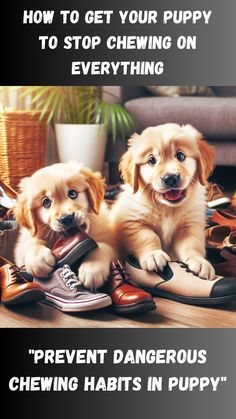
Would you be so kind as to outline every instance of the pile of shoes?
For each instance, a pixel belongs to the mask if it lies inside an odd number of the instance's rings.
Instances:
[[[235,206],[233,203],[235,200],[235,196],[231,199],[225,195],[218,185],[214,184],[209,184],[208,193],[208,206],[212,211],[211,213],[207,212],[208,218],[208,227],[206,230],[206,241],[207,259],[211,262],[215,269],[217,275],[221,275],[236,278],[236,215]]]
[[[15,243],[17,238],[18,232],[18,224],[14,221],[13,216],[12,210],[16,204],[17,193],[9,186],[0,180],[0,242],[1,256],[6,257],[13,259],[13,251]]]
[[[82,230],[76,227],[69,230],[58,238],[51,249],[56,261],[54,269],[50,276],[46,278],[34,278],[23,267],[19,268],[4,258],[0,257],[0,275],[1,299],[4,304],[20,304],[41,301],[64,312],[85,312],[107,307],[116,314],[134,314],[147,312],[153,310],[156,306],[152,296],[161,296],[181,303],[200,305],[215,305],[229,302],[236,299],[236,214],[230,200],[215,183],[208,186],[208,226],[206,230],[207,254],[208,259],[214,266],[217,276],[213,281],[207,281],[191,271],[187,265],[180,261],[170,261],[163,270],[150,272],[142,270],[138,261],[134,256],[129,256],[126,261],[125,266],[118,260],[111,262],[110,275],[102,289],[95,291],[91,291],[84,288],[78,276],[78,268],[86,255],[97,247],[97,243]],[[13,229],[14,220],[9,219],[9,211],[13,207],[16,196],[12,196],[12,191],[4,186],[0,190],[2,218],[0,222],[0,240],[1,238],[1,231],[5,232]]]
[[[10,218],[10,211],[13,209],[16,204],[17,193],[9,186],[0,180],[0,219],[6,219]]]
[[[114,261],[111,265],[110,276],[104,286],[101,290],[92,292],[84,288],[76,274],[79,265],[86,254],[97,247],[97,243],[83,231],[77,228],[67,230],[66,235],[61,235],[54,244],[52,248],[52,252],[56,260],[56,266],[50,277],[46,278],[34,278],[25,271],[24,266],[19,270],[26,281],[32,281],[44,291],[45,295],[45,303],[59,309],[64,312],[85,312],[99,309],[107,307],[115,313],[124,314],[132,314],[143,313],[156,308],[155,304],[150,294],[129,283],[129,277],[120,261]]]

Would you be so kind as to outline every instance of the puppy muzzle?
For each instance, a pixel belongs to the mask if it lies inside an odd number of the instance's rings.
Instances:
[[[180,174],[171,174],[167,173],[162,176],[164,177],[161,177],[162,183],[165,188],[178,188],[180,184],[181,181]]]
[[[64,228],[70,227],[74,224],[75,220],[75,215],[74,213],[72,214],[63,215],[58,219],[60,220],[58,220],[62,227],[66,227]]]

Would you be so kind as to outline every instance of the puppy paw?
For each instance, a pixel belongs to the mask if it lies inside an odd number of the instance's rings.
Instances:
[[[199,277],[208,280],[213,280],[215,277],[215,271],[213,267],[207,260],[200,256],[190,257],[186,262],[190,270],[199,275]]]
[[[52,272],[53,268],[55,265],[55,259],[53,255],[52,254],[50,249],[42,245],[40,245],[30,250],[27,255],[25,261],[25,265],[27,272],[36,277],[42,278],[46,277]]]
[[[156,270],[160,270],[162,271],[167,263],[170,262],[170,257],[164,251],[160,250],[156,250],[143,255],[139,260],[141,265],[142,269],[150,271]]]
[[[88,261],[84,261],[79,268],[78,273],[78,277],[83,286],[91,290],[94,290],[103,286],[103,285],[107,280],[110,273],[110,265],[105,263]]]

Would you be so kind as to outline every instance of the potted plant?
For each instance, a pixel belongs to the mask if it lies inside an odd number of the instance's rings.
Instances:
[[[103,98],[103,93],[113,96],[110,92],[106,92],[102,86],[29,86],[24,88],[22,96],[32,95],[31,106],[36,110],[40,110],[40,118],[43,118],[48,113],[47,121],[51,123],[55,126],[56,139],[59,158],[62,162],[70,160],[75,160],[81,162],[92,169],[101,171],[103,166],[107,137],[108,127],[112,134],[113,142],[119,133],[123,138],[133,130],[133,119],[120,102],[111,103]]]

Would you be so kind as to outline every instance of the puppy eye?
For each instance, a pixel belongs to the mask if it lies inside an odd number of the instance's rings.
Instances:
[[[78,192],[72,189],[68,191],[68,197],[71,199],[76,199],[78,196]]]
[[[45,208],[50,208],[52,203],[52,201],[48,198],[47,197],[43,199],[42,204]]]
[[[184,161],[186,157],[184,153],[180,151],[179,150],[176,154],[176,157],[178,161]]]
[[[150,156],[148,160],[148,164],[152,166],[154,166],[155,165],[157,161],[155,157],[154,156]]]

